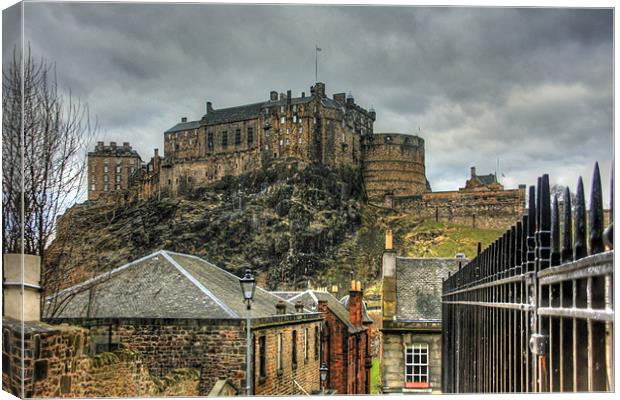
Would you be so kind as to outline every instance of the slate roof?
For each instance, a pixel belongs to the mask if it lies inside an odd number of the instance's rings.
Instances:
[[[362,301],[362,321],[364,322],[373,323],[374,321],[369,317],[367,309],[366,303]],[[349,295],[346,295],[340,299],[340,303],[348,310],[349,310]]]
[[[177,124],[171,128],[165,131],[164,133],[168,133],[182,131],[199,128],[201,124],[200,121],[190,121],[188,122],[182,122]]]
[[[302,292],[272,292],[273,294],[289,301],[293,304],[300,300],[301,300],[305,308],[314,311],[318,309],[318,301],[326,301],[328,309],[342,322],[346,325],[349,332],[354,333],[362,331],[366,329],[365,327],[357,327],[352,324],[349,317],[349,312],[337,298],[330,293],[320,291],[309,290]]]
[[[234,122],[257,118],[265,107],[277,107],[286,104],[286,98],[282,100],[261,102],[231,107],[218,109],[214,109],[203,116],[201,120],[179,123],[164,132],[169,133],[188,130],[197,128],[204,124],[209,125]],[[313,97],[305,97],[291,98],[291,104],[303,104],[309,102]],[[324,104],[333,107],[332,103],[336,103],[332,100],[326,99],[330,101]]]
[[[494,174],[490,173],[492,174],[482,175],[476,175],[476,176],[480,181],[483,185],[488,185],[494,183],[498,182],[497,181],[495,174]]]
[[[56,304],[63,304],[52,317],[60,319],[83,318],[151,318],[228,319],[245,318],[245,305],[242,299],[238,277],[198,257],[161,250],[80,284],[59,292],[56,299],[47,297],[45,307],[45,317],[51,317],[49,310]],[[252,307],[252,319],[276,316],[276,304],[282,299],[257,286]],[[285,301],[287,314],[295,313],[294,305]]]
[[[466,264],[469,260],[462,258],[414,258],[396,257],[396,312],[395,321],[441,321],[441,296],[443,279],[448,278],[448,273],[457,271],[459,262]]]

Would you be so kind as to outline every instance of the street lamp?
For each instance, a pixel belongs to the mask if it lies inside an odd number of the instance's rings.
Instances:
[[[325,363],[322,363],[322,364],[319,370],[320,370],[320,376],[322,391],[323,395],[325,392],[325,386],[329,369]]]
[[[247,268],[244,275],[240,280],[240,284],[245,303],[247,304],[246,323],[246,394],[247,396],[251,395],[251,335],[250,326],[251,306],[256,286],[256,281],[251,269]]]

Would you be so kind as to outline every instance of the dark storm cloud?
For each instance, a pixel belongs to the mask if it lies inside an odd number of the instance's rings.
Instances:
[[[88,103],[99,119],[106,140],[131,141],[146,159],[155,147],[163,147],[163,132],[183,116],[196,120],[203,114],[205,101],[211,100],[216,108],[265,100],[270,90],[307,92],[314,79],[314,44],[320,44],[319,79],[327,83],[328,92],[351,91],[360,105],[377,109],[376,132],[390,131],[420,134],[426,139],[427,173],[434,190],[449,190],[462,186],[472,164],[482,173],[495,171],[498,157],[507,186],[534,182],[537,175],[549,171],[552,180],[573,186],[579,173],[588,181],[594,159],[601,161],[606,182],[612,156],[612,54],[613,18],[611,10],[581,9],[555,9],[273,6],[26,3],[26,35],[35,53],[55,62],[63,86]]]

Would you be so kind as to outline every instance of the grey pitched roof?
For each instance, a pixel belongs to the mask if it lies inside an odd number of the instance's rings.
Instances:
[[[495,174],[494,174],[490,173],[492,174],[482,175],[476,175],[476,176],[480,181],[483,185],[487,185],[492,183],[496,183],[497,181]]]
[[[280,297],[285,298],[292,303],[295,303],[300,300],[308,310],[317,310],[319,301],[326,301],[328,309],[342,322],[346,325],[349,332],[353,333],[361,331],[365,329],[365,327],[357,327],[352,324],[349,316],[349,312],[337,298],[330,293],[319,291],[309,290],[302,292],[298,292],[294,295],[291,295],[295,292],[272,292]]]
[[[407,321],[441,321],[441,296],[443,279],[447,278],[449,272],[457,271],[459,262],[466,264],[468,260],[461,258],[412,258],[396,257],[396,293],[397,299],[396,320]]]
[[[226,123],[251,119],[258,117],[263,109],[267,107],[277,107],[286,104],[286,99],[281,100],[261,102],[231,107],[211,110],[209,113],[204,115],[201,120],[179,123],[164,132],[169,133],[198,128],[204,124],[208,125]],[[301,104],[308,103],[313,97],[303,97],[291,98],[291,104]],[[333,106],[334,100],[327,99],[329,106]]]
[[[164,133],[166,133],[182,131],[199,128],[201,124],[200,121],[190,121],[188,122],[182,122],[175,125],[171,128],[165,131]]]
[[[366,303],[362,301],[362,321],[364,322],[373,323],[374,321],[369,317]],[[349,310],[349,295],[346,295],[340,299],[340,303],[348,310]]]
[[[172,318],[213,319],[236,319],[245,317],[245,308],[240,291],[239,278],[198,257],[166,251],[159,251],[150,255],[98,276],[90,280],[59,292],[56,298],[50,297],[46,299],[44,316],[62,319],[77,318]],[[275,305],[280,299],[257,286],[252,307],[252,318],[263,318],[277,315]],[[292,304],[285,302],[287,313],[295,313],[295,308]],[[52,316],[51,311],[56,303],[61,305]]]

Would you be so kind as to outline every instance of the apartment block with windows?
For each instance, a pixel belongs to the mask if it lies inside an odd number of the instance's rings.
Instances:
[[[114,141],[107,145],[102,142],[98,142],[93,152],[89,152],[87,159],[88,200],[95,200],[103,194],[107,194],[124,190],[129,188],[131,176],[140,170],[142,163],[140,155],[131,147],[130,143],[124,142],[120,147]]]
[[[383,256],[383,277],[382,310],[383,308],[381,361],[382,393],[438,393],[441,389],[441,336],[442,332],[441,315],[442,281],[468,262],[465,258],[414,258],[398,256],[392,245],[391,233],[386,234],[386,250]]]

